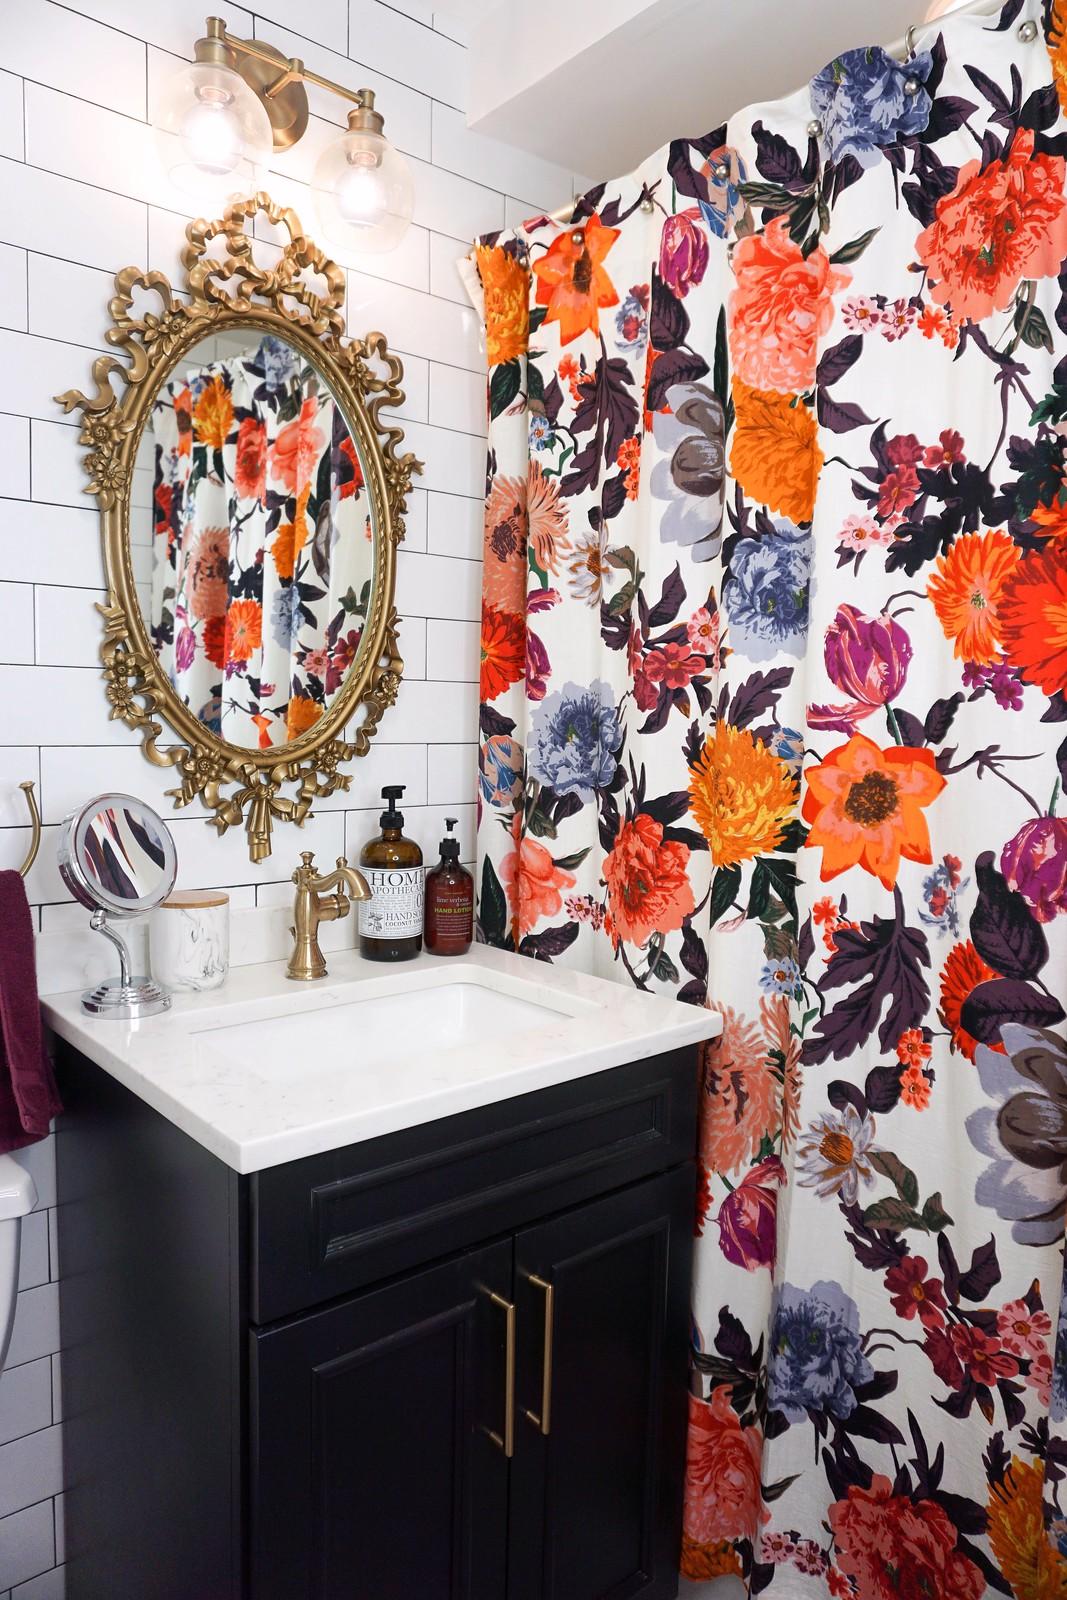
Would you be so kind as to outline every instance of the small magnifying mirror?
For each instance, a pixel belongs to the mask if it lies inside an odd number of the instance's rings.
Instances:
[[[148,977],[131,975],[128,948],[108,919],[129,919],[151,910],[169,895],[176,878],[176,850],[168,827],[152,809],[133,796],[112,792],[95,798],[65,818],[59,837],[58,860],[63,879],[76,899],[92,910],[91,927],[109,939],[119,952],[120,976],[82,994],[82,1008],[92,1015],[130,1021],[168,1010],[172,998],[164,987]]]

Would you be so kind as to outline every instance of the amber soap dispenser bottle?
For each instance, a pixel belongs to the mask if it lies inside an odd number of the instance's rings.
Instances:
[[[427,951],[440,956],[463,955],[470,949],[473,936],[474,882],[471,875],[460,863],[460,844],[450,831],[456,826],[457,818],[446,818],[446,836],[441,840],[439,863],[426,874],[425,938]]]
[[[414,958],[422,948],[424,900],[424,874],[422,852],[417,844],[403,835],[404,817],[395,804],[403,794],[405,786],[385,786],[381,792],[388,805],[380,817],[381,834],[365,846],[360,857],[360,867],[371,891],[370,899],[359,903],[360,955],[371,960],[391,962]]]

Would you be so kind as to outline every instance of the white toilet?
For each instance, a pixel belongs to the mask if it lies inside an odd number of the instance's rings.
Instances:
[[[33,1210],[37,1200],[36,1189],[31,1175],[9,1155],[0,1154],[0,1371],[4,1365],[9,1347],[15,1312],[19,1274],[21,1218]]]

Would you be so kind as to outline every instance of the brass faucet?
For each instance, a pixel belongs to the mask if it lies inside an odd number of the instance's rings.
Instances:
[[[318,941],[318,927],[321,922],[343,919],[348,915],[352,901],[368,900],[372,893],[360,871],[348,866],[343,857],[338,858],[333,872],[321,876],[315,870],[313,852],[302,852],[302,864],[292,875],[292,881],[297,887],[294,903],[294,950],[287,968],[287,976],[294,980],[309,981],[326,976],[327,968]],[[348,895],[341,891],[342,884],[348,889]]]

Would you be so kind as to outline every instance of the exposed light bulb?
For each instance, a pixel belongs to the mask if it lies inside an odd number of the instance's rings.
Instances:
[[[345,221],[354,226],[371,227],[379,225],[385,216],[385,196],[379,176],[379,162],[371,151],[358,151],[348,157],[348,169],[336,180],[335,191],[338,208]]]
[[[268,162],[273,146],[273,134],[267,111],[237,72],[218,61],[195,61],[180,68],[163,89],[155,122],[157,148],[171,182],[201,206],[227,199],[235,192],[253,193],[260,185],[260,170]]]
[[[311,185],[321,234],[336,250],[347,246],[359,253],[380,253],[395,248],[409,228],[414,205],[414,182],[408,164],[378,130],[364,127],[351,127],[325,148],[315,167]]]
[[[199,91],[196,102],[187,112],[181,123],[181,139],[192,162],[209,174],[222,176],[233,172],[241,160],[242,146],[241,129],[232,109],[232,98],[224,90],[208,87]]]

